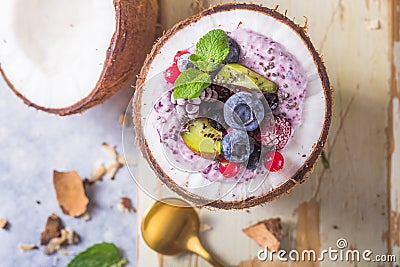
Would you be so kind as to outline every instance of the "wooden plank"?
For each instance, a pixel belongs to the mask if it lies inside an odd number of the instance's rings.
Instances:
[[[400,0],[393,0],[390,14],[391,21],[392,33],[390,41],[391,46],[390,59],[392,60],[391,79],[391,93],[392,99],[389,109],[389,114],[391,118],[388,130],[389,131],[388,135],[392,137],[389,141],[389,164],[388,164],[390,172],[389,183],[389,189],[391,193],[389,201],[390,201],[390,207],[389,211],[390,217],[389,245],[391,249],[391,253],[400,257],[400,163],[400,83]]]
[[[326,149],[331,168],[325,170],[320,163],[307,181],[285,196],[271,203],[245,211],[211,211],[203,209],[200,212],[201,220],[211,225],[213,229],[201,235],[206,246],[227,264],[245,266],[337,266],[337,263],[330,262],[318,263],[261,263],[254,259],[260,247],[242,233],[241,229],[262,219],[281,216],[286,236],[282,244],[282,249],[313,249],[317,251],[331,247],[336,248],[336,241],[340,238],[345,238],[351,248],[370,249],[376,254],[384,254],[390,251],[393,244],[393,252],[399,252],[398,239],[394,238],[399,227],[394,216],[389,230],[389,218],[392,210],[398,213],[400,173],[394,163],[400,160],[399,145],[392,149],[398,152],[390,154],[392,163],[391,172],[389,170],[387,143],[393,133],[400,136],[400,120],[393,120],[393,132],[385,136],[385,129],[389,126],[390,116],[399,117],[398,98],[390,104],[393,91],[390,87],[392,64],[392,59],[388,55],[396,49],[390,46],[392,17],[388,16],[394,6],[389,1],[365,0],[346,1],[342,0],[331,1],[309,0],[307,2],[291,0],[281,1],[252,1],[274,7],[279,4],[281,12],[287,11],[288,16],[295,17],[298,23],[304,23],[303,16],[307,16],[309,23],[309,33],[315,45],[324,57],[335,93],[334,119],[328,144]],[[166,257],[158,256],[147,247],[139,237],[138,266],[210,266],[201,259],[189,254],[176,257]],[[207,1],[163,0],[161,20],[165,27],[169,27],[175,22],[195,12],[199,7],[214,4],[221,1]],[[155,183],[151,186],[162,195],[171,195],[170,191],[157,184],[154,175],[145,162],[140,161],[138,174]],[[139,219],[144,210],[153,200],[143,193],[138,193]],[[384,177],[391,177],[392,190],[391,209],[389,205],[388,180]],[[355,266],[354,263],[341,262],[339,266]],[[371,21],[379,21],[380,27],[376,30]]]

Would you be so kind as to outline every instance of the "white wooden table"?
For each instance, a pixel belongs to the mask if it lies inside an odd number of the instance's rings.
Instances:
[[[295,188],[290,194],[264,206],[241,211],[200,210],[201,220],[212,226],[213,230],[202,233],[202,240],[209,249],[228,265],[243,266],[391,266],[387,263],[348,263],[344,262],[302,263],[262,263],[255,259],[260,248],[255,242],[242,233],[241,229],[266,218],[282,217],[285,236],[281,249],[313,249],[320,251],[329,247],[336,248],[336,241],[340,238],[347,239],[348,247],[363,250],[368,249],[377,254],[393,253],[398,256],[397,267],[400,262],[400,106],[400,0],[309,0],[305,1],[287,0],[255,1],[272,8],[279,4],[279,9],[302,25],[306,16],[309,22],[308,32],[318,50],[322,53],[334,90],[334,117],[326,150],[331,169],[325,169],[320,162],[305,183]],[[163,266],[209,266],[206,262],[194,255],[188,254],[175,257],[166,257],[158,255],[147,247],[138,232],[138,267]],[[166,30],[176,22],[218,1],[161,0],[161,23]],[[157,196],[174,195],[171,191],[158,183],[154,174],[145,161],[141,160],[138,166],[137,177],[146,177]],[[138,193],[138,228],[143,212],[154,200],[142,192]]]

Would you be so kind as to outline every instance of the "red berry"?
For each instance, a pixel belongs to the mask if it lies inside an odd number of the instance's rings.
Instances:
[[[178,68],[176,64],[174,63],[166,70],[164,74],[165,80],[169,83],[173,84],[180,74],[181,73]]]
[[[291,125],[289,121],[284,118],[276,116],[274,116],[275,126],[273,130],[273,132],[267,129],[266,132],[261,135],[261,140],[263,145],[270,147],[271,147],[275,146],[276,150],[280,150],[284,148],[286,145],[290,137],[291,133]]]
[[[231,162],[225,159],[221,159],[220,162],[219,167],[221,172],[225,177],[229,178],[233,177],[238,173],[240,168],[240,164],[235,162]]]
[[[230,127],[230,128],[227,129],[226,132],[229,133],[233,131],[234,130],[236,129]]]
[[[276,151],[272,151],[267,154],[266,157],[264,164],[264,165],[269,171],[274,172],[278,171],[282,169],[284,164],[284,158],[283,156],[280,152]]]
[[[184,51],[178,51],[174,57],[174,63],[177,64],[178,60],[180,57],[181,56],[185,54],[189,54],[191,53],[187,50],[182,50]]]

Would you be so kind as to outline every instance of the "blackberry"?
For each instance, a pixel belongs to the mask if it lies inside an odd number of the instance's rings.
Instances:
[[[278,107],[279,103],[279,98],[277,94],[275,93],[264,93],[263,95],[267,102],[271,110],[275,110]]]
[[[225,102],[235,93],[229,89],[219,85],[213,84],[212,86],[211,84],[211,89],[212,89],[218,93],[218,100],[222,102]]]
[[[224,131],[225,129],[223,125],[215,120],[210,118],[208,118],[209,124],[215,129],[219,131]]]
[[[253,149],[255,150],[250,154],[246,168],[253,171],[257,169],[260,163],[261,149],[261,148],[257,146]]]

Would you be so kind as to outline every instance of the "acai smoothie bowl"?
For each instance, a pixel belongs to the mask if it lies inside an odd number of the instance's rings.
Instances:
[[[327,139],[331,119],[332,99],[331,90],[325,67],[304,29],[277,11],[257,5],[232,3],[215,6],[176,25],[160,38],[147,58],[138,78],[133,103],[133,116],[137,141],[143,155],[163,183],[184,198],[199,206],[206,206],[224,209],[243,209],[269,202],[286,193],[304,180],[307,173],[311,171],[318,158]]]

